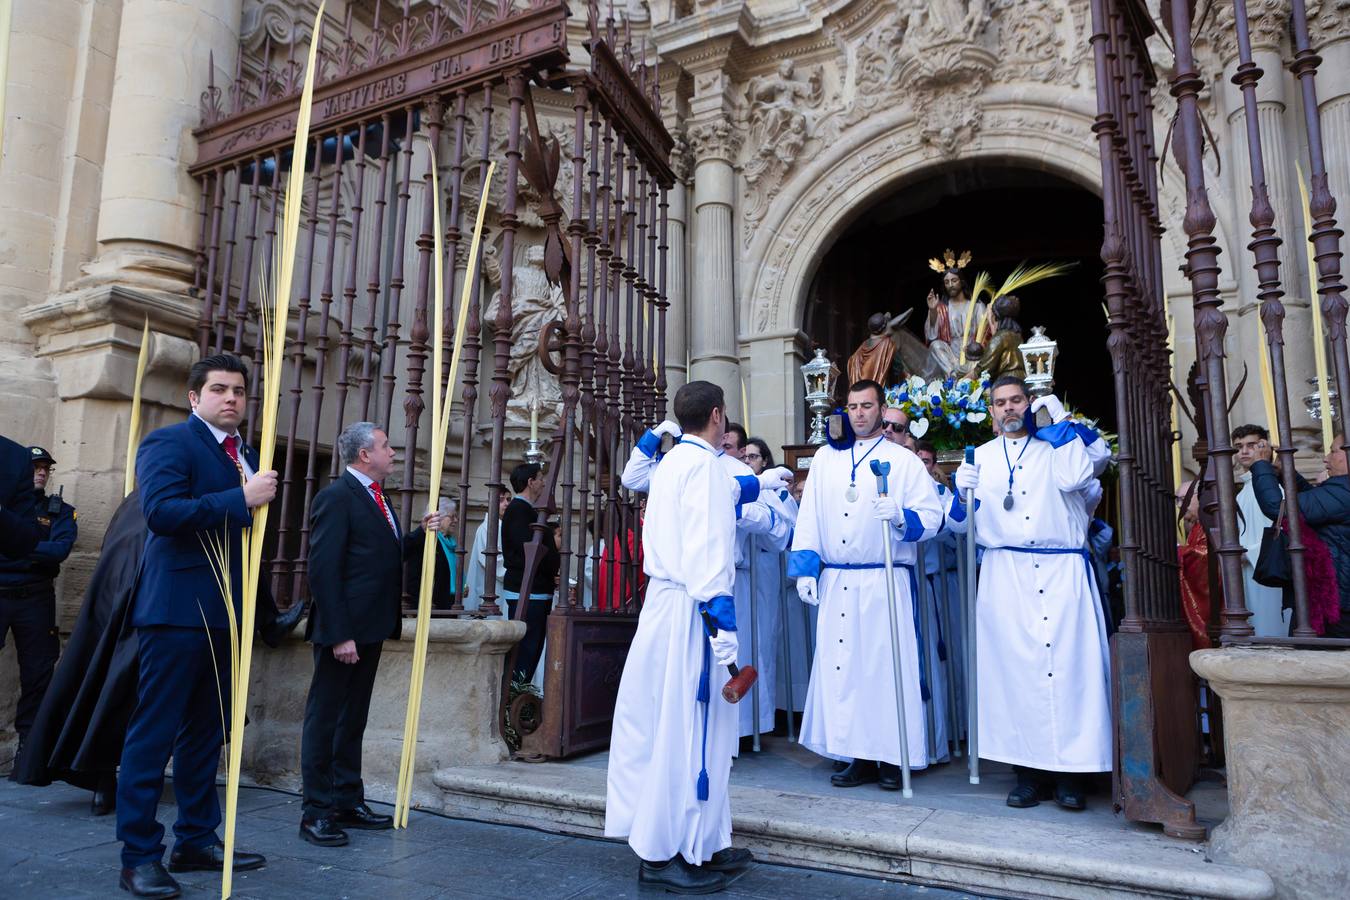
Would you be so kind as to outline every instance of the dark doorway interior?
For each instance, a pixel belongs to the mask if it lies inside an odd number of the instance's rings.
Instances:
[[[979,271],[989,271],[996,286],[1021,262],[1069,261],[1077,264],[1068,275],[1031,285],[1020,292],[1023,331],[1029,336],[1032,325],[1046,325],[1048,335],[1058,342],[1057,391],[1070,404],[1115,430],[1114,395],[1101,284],[1102,207],[1098,196],[1057,176],[1029,169],[985,165],[954,168],[907,186],[863,213],[827,253],[812,284],[803,327],[812,340],[827,348],[840,367],[866,335],[865,319],[873,312],[915,310],[906,326],[921,336],[927,291],[939,288],[941,279],[926,263],[947,249],[972,251],[973,259],[965,271],[971,282]]]

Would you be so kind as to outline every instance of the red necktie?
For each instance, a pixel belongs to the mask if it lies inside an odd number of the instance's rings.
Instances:
[[[382,495],[381,489],[378,483],[372,482],[369,487],[382,514],[393,530],[393,523]]]
[[[236,444],[240,441],[239,437],[231,435],[223,439],[223,447],[233,462],[240,475],[241,481],[244,481],[245,474]]]

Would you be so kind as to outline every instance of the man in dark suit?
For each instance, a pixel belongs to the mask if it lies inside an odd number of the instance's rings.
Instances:
[[[158,429],[142,440],[137,457],[137,476],[148,532],[141,558],[131,623],[137,632],[139,671],[137,702],[125,737],[117,789],[117,837],[123,843],[120,887],[139,897],[178,897],[179,885],[162,866],[164,828],[155,820],[167,763],[172,755],[178,811],[171,871],[220,870],[225,849],[214,831],[222,819],[215,781],[230,703],[230,645],[226,602],[233,604],[236,621],[242,616],[242,531],[252,523],[252,511],[274,499],[277,480],[275,471],[258,472],[258,454],[243,444],[237,430],[246,405],[247,369],[239,358],[225,354],[199,360],[189,371],[188,397],[193,413],[186,422]],[[261,855],[235,851],[234,870],[258,869],[266,862]],[[213,541],[227,548],[230,572],[219,572],[217,556],[208,548]],[[225,574],[229,577],[230,598],[221,596]]]
[[[345,428],[338,440],[338,452],[347,469],[342,476],[316,495],[311,508],[311,539],[308,570],[312,601],[306,636],[313,644],[315,668],[307,700],[302,737],[303,806],[300,837],[319,846],[343,846],[349,841],[344,828],[375,830],[392,828],[392,817],[374,813],[365,802],[361,771],[362,740],[383,641],[399,638],[402,619],[400,597],[403,558],[420,552],[425,531],[439,530],[440,516],[430,512],[422,520],[423,527],[404,536],[380,483],[394,471],[395,454],[384,431],[372,423],[359,422]]]
[[[510,477],[511,485],[517,496],[511,501],[502,517],[501,530],[502,551],[505,563],[505,574],[502,595],[507,601],[510,618],[516,618],[518,601],[525,590],[522,586],[525,563],[525,548],[534,538],[532,526],[537,518],[537,506],[543,499],[547,485],[540,466],[532,463],[523,463],[514,468]],[[542,555],[528,589],[528,604],[523,617],[528,629],[518,648],[513,679],[519,681],[532,681],[543,650],[548,616],[557,584],[560,558],[551,528],[545,527],[542,536]]]

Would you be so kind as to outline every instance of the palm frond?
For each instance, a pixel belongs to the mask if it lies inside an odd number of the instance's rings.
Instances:
[[[128,496],[135,488],[135,465],[140,436],[142,390],[143,380],[148,361],[150,336],[148,320],[148,315],[145,319],[137,361],[128,434],[127,458],[124,476],[124,497]]]
[[[1018,291],[1025,287],[1046,279],[1063,275],[1075,267],[1076,263],[1044,263],[1033,265],[1021,264],[1014,269],[991,299],[995,299]]]

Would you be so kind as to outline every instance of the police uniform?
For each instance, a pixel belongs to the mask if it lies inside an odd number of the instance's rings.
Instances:
[[[8,633],[12,630],[19,663],[21,692],[17,707],[15,727],[22,741],[31,727],[52,675],[59,653],[54,583],[61,565],[71,552],[77,536],[76,511],[58,495],[47,495],[44,490],[33,489],[34,505],[32,512],[41,533],[40,541],[30,554],[17,558],[0,556],[0,647]],[[55,463],[50,454],[40,446],[28,450],[33,466]]]

